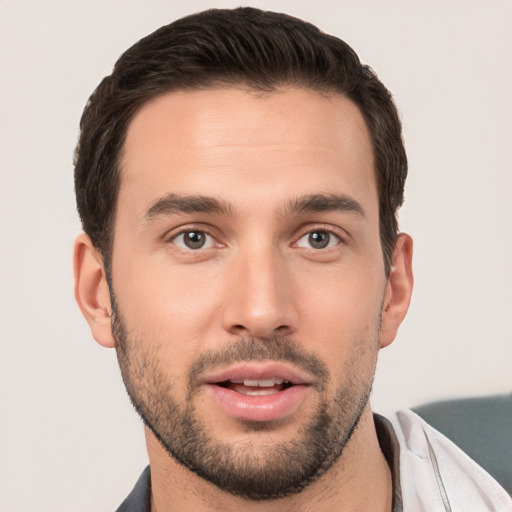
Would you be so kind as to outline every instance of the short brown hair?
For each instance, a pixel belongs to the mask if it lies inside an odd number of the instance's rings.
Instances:
[[[271,92],[282,86],[296,86],[327,93],[332,92],[343,94],[358,106],[367,124],[371,137],[379,198],[380,236],[386,272],[389,271],[398,228],[396,214],[403,201],[404,186],[407,173],[407,160],[402,138],[400,119],[390,93],[369,67],[362,64],[354,51],[342,40],[322,32],[311,24],[288,15],[249,8],[213,9],[188,16],[162,27],[133,45],[117,61],[111,75],[104,79],[90,97],[80,121],[80,136],[75,155],[75,188],[78,210],[84,230],[102,254],[106,265],[110,266],[114,229],[116,202],[120,184],[120,163],[128,125],[139,108],[149,99],[168,91],[198,89],[223,85],[241,86]]]

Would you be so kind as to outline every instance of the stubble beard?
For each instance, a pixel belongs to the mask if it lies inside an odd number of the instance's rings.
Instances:
[[[112,327],[121,374],[131,401],[144,423],[153,433],[171,457],[191,471],[224,491],[243,498],[256,501],[277,499],[296,494],[318,479],[339,459],[357,426],[369,399],[376,363],[364,378],[354,359],[350,361],[346,370],[353,376],[348,385],[338,388],[331,399],[326,398],[319,402],[309,421],[298,428],[296,438],[270,446],[259,446],[257,453],[249,443],[227,443],[216,440],[210,432],[214,433],[215,426],[199,420],[193,401],[198,388],[192,386],[196,374],[209,367],[223,362],[227,365],[239,361],[278,361],[294,364],[313,372],[319,381],[319,388],[324,388],[330,377],[326,365],[315,356],[304,351],[287,338],[276,337],[260,340],[244,338],[226,347],[203,355],[188,372],[189,394],[182,405],[173,398],[173,388],[156,351],[150,348],[150,344],[139,339],[132,339],[113,301]],[[239,421],[247,432],[255,431],[259,437],[265,429],[270,432],[278,427],[277,422],[261,422]],[[373,342],[359,345],[367,347],[377,345]]]

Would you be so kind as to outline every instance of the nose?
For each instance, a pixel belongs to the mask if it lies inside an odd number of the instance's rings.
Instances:
[[[283,335],[288,335],[295,331],[298,317],[294,302],[294,284],[291,272],[284,256],[276,248],[267,247],[257,250],[253,249],[237,256],[230,267],[227,277],[225,301],[223,305],[222,317],[223,327],[227,332],[240,336],[251,336],[255,338],[263,338],[278,334]]]

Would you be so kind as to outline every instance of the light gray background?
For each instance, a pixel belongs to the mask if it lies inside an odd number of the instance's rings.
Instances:
[[[188,13],[212,6],[235,6],[238,2],[106,1],[0,1],[0,160],[1,165],[0,200],[0,316],[0,511],[5,512],[96,512],[114,510],[130,489],[146,462],[142,425],[126,398],[113,352],[97,346],[73,300],[71,256],[73,239],[80,229],[75,211],[72,180],[72,157],[80,114],[87,98],[124,49],[159,26]],[[401,228],[414,236],[416,286],[410,313],[394,345],[382,352],[373,399],[374,409],[385,412],[437,399],[490,394],[510,391],[511,354],[512,252],[511,220],[512,160],[512,3],[506,0],[452,1],[255,1],[251,5],[294,13],[347,40],[393,92],[403,117],[410,164],[406,202],[401,215]]]

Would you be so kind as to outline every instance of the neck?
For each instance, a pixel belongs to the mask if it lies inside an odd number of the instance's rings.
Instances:
[[[298,494],[276,500],[260,501],[250,501],[224,492],[179,464],[170,456],[150,431],[146,428],[146,439],[151,469],[152,491],[151,512],[169,512],[185,510],[193,510],[199,512],[228,512],[242,510],[249,512],[275,512],[284,510],[292,512],[313,512],[329,510],[384,512],[391,512],[392,500],[392,488],[391,473],[379,446],[371,411],[368,406],[338,461],[321,477]]]

